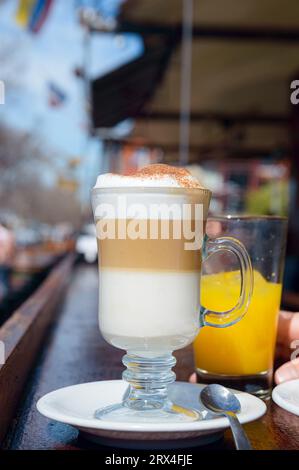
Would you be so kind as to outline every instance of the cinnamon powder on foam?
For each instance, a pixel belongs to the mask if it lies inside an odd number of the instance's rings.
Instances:
[[[169,165],[163,164],[153,164],[131,173],[126,177],[135,178],[141,178],[145,180],[160,180],[165,177],[169,177],[173,179],[177,182],[180,187],[189,188],[204,188],[195,177],[193,177],[189,171],[183,168],[179,167],[174,167]]]

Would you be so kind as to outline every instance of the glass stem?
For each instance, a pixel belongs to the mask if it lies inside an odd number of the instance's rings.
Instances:
[[[143,357],[132,354],[126,354],[122,360],[123,364],[128,368],[122,374],[123,379],[129,383],[129,387],[127,392],[124,397],[124,405],[132,409],[139,410],[147,410],[160,409],[164,407],[168,404],[168,386],[175,381],[175,374],[171,369],[176,363],[175,357],[171,354],[161,356],[152,358],[148,357]]]

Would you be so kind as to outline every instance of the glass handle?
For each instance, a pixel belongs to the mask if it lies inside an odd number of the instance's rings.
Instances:
[[[204,261],[210,256],[221,251],[225,251],[233,253],[238,259],[240,266],[241,279],[240,294],[238,302],[232,309],[221,312],[209,310],[204,307],[200,307],[200,326],[211,326],[221,328],[232,325],[239,321],[245,314],[248,308],[251,298],[253,287],[253,276],[252,267],[249,255],[243,244],[233,237],[221,237],[213,240],[206,238],[205,240],[203,260]]]

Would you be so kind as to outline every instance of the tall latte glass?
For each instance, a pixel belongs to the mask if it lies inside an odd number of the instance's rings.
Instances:
[[[122,361],[126,368],[122,378],[128,382],[128,389],[121,403],[96,411],[96,418],[117,421],[155,422],[163,420],[178,422],[200,419],[196,411],[177,406],[168,399],[168,386],[175,380],[173,351],[185,347],[193,341],[201,327],[207,325],[219,328],[228,326],[238,321],[247,310],[252,288],[252,275],[249,257],[242,244],[232,238],[206,239],[204,232],[211,192],[203,188],[177,187],[146,187],[146,181],[142,188],[130,180],[130,186],[126,187],[121,179],[116,179],[118,187],[95,187],[91,195],[97,233],[99,261],[99,323],[102,334],[109,344],[127,351]],[[233,252],[239,260],[241,276],[240,297],[236,306],[227,312],[211,312],[200,305],[200,282],[202,259],[220,250],[228,250]]]

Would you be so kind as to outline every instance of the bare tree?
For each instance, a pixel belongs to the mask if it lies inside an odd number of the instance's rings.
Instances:
[[[77,226],[80,221],[80,206],[75,194],[57,187],[46,187],[41,176],[50,170],[55,173],[60,155],[56,155],[55,159],[48,152],[44,150],[45,146],[36,135],[10,128],[6,124],[0,123],[0,210],[10,211],[27,219],[50,223],[68,221]],[[23,74],[26,66],[25,56],[22,52],[22,47],[16,39],[1,35],[0,50],[0,79],[4,81],[6,94],[17,91],[21,92],[22,85],[19,79]],[[0,7],[4,1],[0,0]]]
[[[0,195],[9,192],[19,180],[25,179],[33,173],[37,167],[31,164],[43,161],[42,160],[42,154],[38,143],[29,133],[13,130],[4,125],[0,126]]]
[[[54,224],[62,222],[70,222],[73,226],[78,228],[81,222],[80,211],[80,204],[74,194],[67,190],[57,187],[46,187],[37,180],[33,178],[30,183],[26,181],[20,184],[16,190],[10,194],[6,201],[6,208],[30,221],[38,221],[43,223]]]
[[[36,220],[48,223],[56,223],[64,221],[68,221],[77,226],[80,224],[80,204],[75,194],[70,191],[55,186],[51,187],[46,186],[41,175],[48,171],[51,164],[51,172],[55,171],[55,161],[51,160],[42,149],[43,147],[39,141],[30,134],[12,130],[4,126],[0,126],[0,209],[9,210],[29,220]]]

